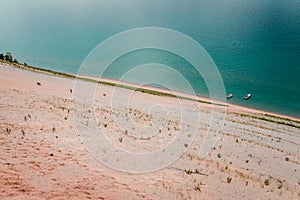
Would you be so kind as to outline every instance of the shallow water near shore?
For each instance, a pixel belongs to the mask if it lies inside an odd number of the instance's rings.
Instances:
[[[125,4],[121,1],[75,1],[51,2],[30,0],[25,2],[11,0],[0,8],[3,29],[0,32],[0,52],[10,51],[20,62],[44,68],[76,74],[81,63],[91,50],[101,42],[111,36],[126,30],[139,27],[163,27],[176,30],[190,36],[205,48],[217,65],[224,81],[226,91],[235,95],[228,102],[245,106],[293,116],[300,117],[300,13],[300,1],[273,1],[269,0],[257,1],[191,1],[187,2],[170,0],[164,1],[144,2],[129,1]],[[118,79],[127,71],[138,65],[154,62],[166,65],[178,70],[184,71],[183,75],[191,83],[197,95],[209,97],[207,89],[202,79],[193,72],[192,66],[183,59],[173,54],[159,50],[145,49],[132,52],[122,56],[113,63],[104,75],[109,78]],[[185,92],[185,87],[172,76],[162,73],[162,77],[169,80],[178,91]],[[242,97],[248,93],[252,93],[252,97],[246,102]],[[133,81],[139,82],[141,75],[135,77],[131,77]]]

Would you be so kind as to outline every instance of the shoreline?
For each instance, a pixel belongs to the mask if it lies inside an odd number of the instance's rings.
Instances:
[[[168,94],[164,96],[168,96],[176,98],[181,98],[186,100],[193,101],[205,104],[209,104],[224,107],[230,112],[239,112],[255,114],[261,114],[270,117],[275,117],[285,119],[294,120],[298,122],[300,122],[300,118],[293,116],[267,111],[249,107],[244,106],[232,103],[224,102],[211,99],[210,99],[206,97],[196,95],[192,95],[187,93],[175,91],[172,91],[151,86],[143,86],[138,84],[107,78],[102,78],[104,77],[99,78],[91,76],[87,76],[72,74],[72,75],[80,78],[91,79],[100,83],[104,83],[105,84],[109,83],[114,84],[118,87],[124,87],[122,86],[129,87],[131,87],[126,89],[133,90],[139,88],[144,89],[150,91],[157,92],[161,94]],[[144,91],[140,91],[138,92],[142,92]],[[147,91],[144,93],[148,93]]]
[[[4,64],[0,63],[1,78],[0,101],[0,141],[2,149],[0,159],[0,199],[58,199],[117,199],[121,198],[134,199],[235,199],[238,193],[251,199],[275,199],[280,198],[297,199],[300,195],[298,174],[300,167],[299,155],[300,139],[300,122],[280,116],[271,116],[261,111],[233,105],[223,106],[215,106],[207,102],[198,102],[197,99],[206,100],[200,97],[191,100],[189,95],[181,94],[183,99],[178,99],[173,91],[158,90],[154,88],[136,89],[137,85],[124,83],[123,87],[117,80],[102,79],[103,85],[98,80],[45,70],[14,64]],[[110,153],[103,155],[117,161],[123,167],[119,168],[112,167],[91,152],[89,146],[80,135],[79,129],[88,133],[92,130],[100,129],[114,147],[130,153],[151,153],[163,148],[168,148],[173,144],[180,154],[178,159],[170,161],[167,166],[153,172],[146,166],[141,166],[145,173],[126,170],[131,166],[126,164],[127,156],[120,157]],[[212,112],[219,116],[225,116],[224,123],[217,136],[210,122],[219,123],[218,119],[212,121]],[[203,157],[198,153],[207,146],[208,154]],[[80,100],[78,106],[74,106],[76,92]],[[103,143],[93,139],[100,151]],[[171,158],[167,155],[158,155],[157,159]],[[83,85],[77,88],[76,81]],[[144,161],[153,163],[152,158]],[[92,103],[88,100],[86,94],[92,99]],[[95,116],[98,123],[92,123]],[[163,108],[152,106],[161,104]],[[199,122],[194,120],[199,116]],[[169,143],[175,140],[179,142]],[[182,110],[185,114],[183,119]]]
[[[236,104],[214,100],[206,97],[195,95],[188,94],[183,92],[173,91],[168,90],[151,86],[142,86],[138,84],[107,78],[100,78],[89,76],[60,72],[22,64],[18,63],[11,63],[0,59],[0,64],[33,72],[38,73],[60,77],[71,79],[76,79],[90,82],[94,82],[100,84],[132,90],[143,93],[146,93],[159,96],[185,99],[185,100],[198,102],[210,106],[218,106],[223,107],[227,110],[224,112],[228,112],[242,114],[249,114],[254,116],[251,117],[258,118],[254,115],[261,115],[259,117],[263,116],[282,120],[286,120],[297,123],[300,123],[300,117],[292,116],[264,110],[243,106]],[[296,127],[300,128],[300,126]]]

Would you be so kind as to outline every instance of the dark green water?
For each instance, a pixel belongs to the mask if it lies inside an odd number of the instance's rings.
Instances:
[[[174,0],[154,1],[129,0],[123,1],[104,0],[100,1],[93,0],[59,1],[31,0],[23,1],[11,0],[9,1],[1,1],[0,12],[1,23],[0,36],[0,52],[10,51],[19,61],[44,68],[67,72],[76,73],[81,63],[91,50],[108,37],[129,29],[141,27],[163,27],[176,30],[190,36],[203,46],[214,60],[221,73],[227,92],[235,95],[230,102],[246,106],[279,113],[300,117],[300,0],[212,0],[178,1]],[[117,78],[132,67],[149,62],[156,62],[170,66],[184,73],[185,77],[190,81],[199,95],[209,96],[204,82],[192,72],[191,66],[183,60],[169,53],[157,50],[149,49],[132,52],[121,57],[113,64],[111,69],[107,71],[106,76],[113,78]],[[247,102],[241,98],[247,93],[252,93],[252,98]],[[184,87],[174,80],[174,84],[179,90],[184,91]],[[172,80],[172,76],[166,75],[164,77]]]

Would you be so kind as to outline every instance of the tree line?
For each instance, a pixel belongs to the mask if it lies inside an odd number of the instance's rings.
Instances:
[[[1,53],[0,56],[0,60],[5,60],[9,62],[19,63],[16,58],[15,60],[10,52],[6,52],[5,54]]]

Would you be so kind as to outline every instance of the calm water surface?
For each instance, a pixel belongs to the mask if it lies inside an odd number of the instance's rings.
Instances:
[[[235,95],[230,102],[246,106],[289,115],[300,117],[300,0],[294,0],[191,0],[187,1],[169,0],[155,0],[151,1],[131,0],[104,0],[100,1],[92,0],[76,0],[56,1],[34,0],[21,1],[17,0],[4,1],[0,0],[1,5],[0,10],[1,25],[0,34],[0,52],[10,51],[19,61],[44,68],[67,72],[76,73],[81,63],[88,53],[102,41],[115,34],[129,29],[148,26],[163,27],[179,31],[193,38],[205,48],[214,60],[218,67],[223,78],[227,92]],[[117,78],[134,66],[151,62],[164,64],[185,72],[184,76],[189,80],[198,94],[204,96],[209,96],[206,86],[199,76],[195,76],[191,65],[179,57],[167,52],[151,49],[130,52],[116,60],[105,75],[111,78]],[[170,80],[181,91],[185,91],[184,86],[165,73],[165,78]],[[241,97],[250,92],[254,96],[248,101],[244,101]]]

